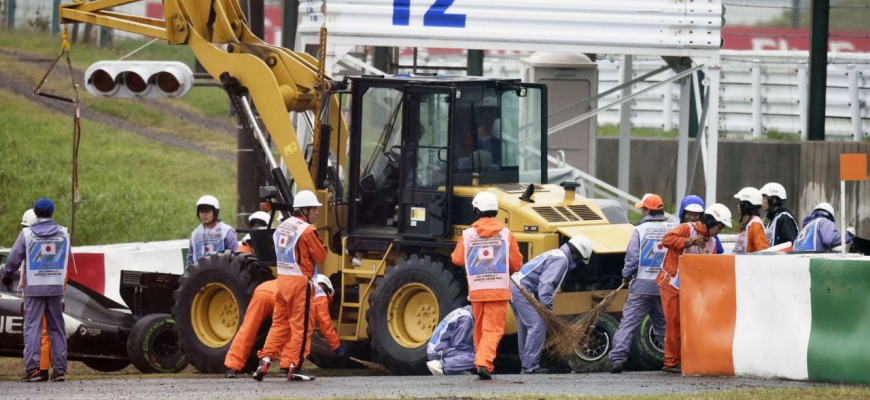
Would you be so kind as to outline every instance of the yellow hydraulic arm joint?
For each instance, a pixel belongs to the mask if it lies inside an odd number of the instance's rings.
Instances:
[[[304,112],[315,110],[318,61],[309,55],[267,44],[251,33],[237,0],[164,0],[164,20],[129,15],[108,11],[110,8],[142,0],[99,0],[87,2],[75,0],[72,4],[61,5],[59,11],[62,23],[88,23],[166,40],[170,44],[187,44],[206,71],[218,81],[224,72],[234,77],[247,89],[256,108],[299,190],[315,190],[315,185],[307,165],[294,128],[289,116],[289,111]],[[330,141],[340,164],[344,162],[345,144],[333,137]],[[336,112],[331,113],[331,122],[336,128],[347,132],[339,110],[335,108]],[[338,107],[338,100],[331,95],[330,107]],[[318,143],[320,132],[315,130],[312,143]]]

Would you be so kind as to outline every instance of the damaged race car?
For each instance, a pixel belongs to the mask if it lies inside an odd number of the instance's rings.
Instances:
[[[178,345],[178,339],[174,329],[175,322],[168,312],[171,307],[172,293],[177,287],[178,276],[170,274],[121,271],[119,291],[122,299],[129,307],[99,293],[71,277],[68,282],[64,298],[64,325],[68,343],[68,360],[82,362],[92,369],[103,372],[121,371],[132,363],[141,373],[172,373],[182,371],[189,363]],[[13,284],[6,287],[0,284],[0,357],[23,357],[23,301],[18,291],[19,273],[15,274]],[[6,257],[0,253],[0,260]]]

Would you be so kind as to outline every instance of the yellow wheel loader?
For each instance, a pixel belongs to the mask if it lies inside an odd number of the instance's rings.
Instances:
[[[525,261],[559,246],[575,235],[586,235],[595,246],[591,262],[568,273],[555,300],[554,312],[569,317],[585,313],[620,283],[624,254],[633,227],[624,219],[611,223],[597,203],[576,193],[578,183],[547,184],[547,87],[513,80],[460,77],[409,77],[363,76],[334,81],[324,74],[322,60],[263,42],[250,32],[237,0],[164,0],[164,21],[120,14],[107,9],[137,0],[98,0],[62,5],[59,10],[64,23],[90,23],[163,39],[171,44],[188,45],[208,73],[223,84],[240,119],[260,141],[261,165],[271,182],[260,191],[275,212],[291,211],[294,190],[313,190],[323,204],[317,226],[330,254],[318,272],[329,276],[338,294],[331,310],[337,330],[350,356],[381,363],[397,374],[426,374],[426,345],[436,324],[451,311],[468,303],[464,270],[452,264],[449,257],[462,230],[475,220],[470,201],[476,194],[486,190],[499,197],[498,219],[515,234]],[[180,340],[190,362],[203,373],[222,372],[224,358],[257,284],[275,277],[274,229],[251,231],[257,257],[228,251],[203,258],[180,278],[173,311]],[[595,344],[579,350],[568,365],[578,372],[603,367],[617,321],[608,315],[599,325]],[[312,118],[313,137],[300,143],[289,113]],[[310,359],[322,366],[342,364],[315,342]],[[274,160],[267,134],[290,173],[286,177]],[[625,292],[607,310],[619,316],[625,297]],[[514,317],[509,312],[507,334],[516,333]],[[517,350],[505,339],[504,355]],[[350,112],[344,116],[339,104],[349,104]],[[259,115],[266,131],[255,121]]]

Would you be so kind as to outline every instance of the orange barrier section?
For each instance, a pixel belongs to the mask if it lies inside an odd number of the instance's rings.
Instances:
[[[682,351],[682,371],[684,375],[734,375],[734,366],[732,352],[736,320],[735,256],[731,255],[683,255],[679,260]]]

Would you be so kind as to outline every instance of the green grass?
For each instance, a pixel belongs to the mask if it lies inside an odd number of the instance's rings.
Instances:
[[[80,245],[162,240],[185,238],[197,223],[193,204],[199,196],[208,192],[222,200],[223,220],[233,221],[236,200],[235,185],[236,175],[234,163],[165,145],[88,120],[82,120],[83,134],[79,157],[79,178],[82,201],[77,207],[76,224],[76,243]],[[71,160],[71,119],[69,115],[48,111],[20,96],[0,89],[0,188],[0,226],[8,227],[0,233],[0,244],[10,247],[17,236],[21,214],[38,198],[44,196],[53,199],[56,205],[55,218],[60,224],[68,226],[70,222]]]
[[[678,132],[674,130],[667,131],[645,128],[631,127],[631,137],[656,137],[673,138],[678,136]],[[597,132],[599,136],[619,136],[619,125],[608,124],[598,126]]]
[[[46,32],[24,29],[0,32],[0,48],[10,49],[52,59],[57,56],[62,42],[60,36],[52,36]],[[221,119],[230,122],[228,97],[222,89],[209,87],[195,87],[185,96],[180,99],[164,100],[171,104],[195,111],[207,116]],[[71,59],[74,67],[83,70],[97,61],[116,60],[150,41],[143,37],[143,39],[115,39],[110,47],[100,48],[92,44],[73,43],[71,47]],[[183,45],[170,45],[162,41],[158,40],[125,60],[179,61],[194,69],[195,57],[188,47]],[[83,97],[94,98],[86,93],[82,93]]]

